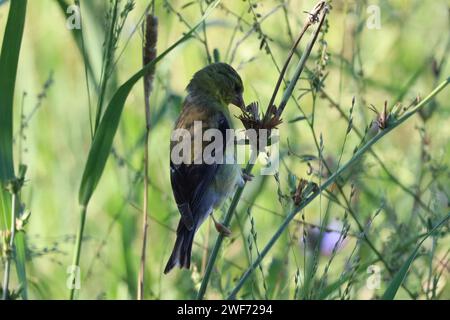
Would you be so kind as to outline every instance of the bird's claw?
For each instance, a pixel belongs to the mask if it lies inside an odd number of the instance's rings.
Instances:
[[[218,222],[213,218],[213,219],[215,226],[216,230],[222,235],[225,237],[230,237],[232,233],[230,229],[228,228],[223,224]]]
[[[254,175],[244,172],[243,171],[242,176],[245,182],[247,182],[252,181],[252,180],[254,177]]]

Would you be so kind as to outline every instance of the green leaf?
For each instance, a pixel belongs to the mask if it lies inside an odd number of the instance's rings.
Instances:
[[[450,213],[445,218],[438,223],[435,227],[426,234],[418,244],[410,256],[403,265],[394,277],[387,288],[382,297],[382,300],[393,300],[398,290],[402,284],[406,276],[411,265],[414,261],[416,257],[421,246],[426,239],[433,234],[450,218]]]
[[[76,44],[79,51],[82,56],[88,72],[90,76],[94,82],[94,87],[98,89],[98,82],[95,75],[89,55],[87,55],[84,45],[83,36],[83,29],[81,28],[79,29],[74,29],[69,31],[73,38]],[[67,17],[67,9],[70,5],[64,0],[56,0],[63,15]]]
[[[21,287],[20,293],[21,297],[26,300],[27,298],[27,292],[26,269],[26,251],[27,253],[26,246],[26,240],[25,233],[22,231],[16,233],[15,242],[15,254],[17,274],[20,281],[20,289]]]
[[[11,223],[11,194],[4,187],[5,183],[14,178],[13,147],[13,108],[14,94],[18,62],[21,46],[25,21],[27,0],[11,0],[10,5],[9,12],[2,45],[0,56],[0,144],[0,230],[10,229]],[[25,261],[21,256],[17,256],[15,260],[18,273],[18,277],[22,288],[22,298],[26,299],[26,284]],[[25,239],[20,237],[15,240],[16,247],[25,248]]]
[[[110,153],[114,137],[117,130],[125,102],[134,85],[150,70],[169,53],[185,41],[190,38],[195,31],[203,22],[210,13],[213,8],[221,1],[217,0],[210,6],[198,24],[194,27],[180,39],[155,59],[140,70],[121,86],[117,90],[108,105],[103,116],[98,129],[95,134],[85,167],[79,192],[79,204],[86,207],[102,175],[107,160]]]
[[[10,8],[3,41],[0,57],[0,130],[0,179],[3,185],[7,181],[14,178],[13,154],[13,107],[14,93],[18,62],[25,19],[26,5],[26,0],[16,0],[11,2]],[[1,218],[2,228],[9,226],[9,209],[2,206],[2,215],[6,214],[8,218]],[[10,199],[9,193],[2,192]],[[2,200],[2,205],[6,202]],[[4,224],[6,220],[8,223]]]

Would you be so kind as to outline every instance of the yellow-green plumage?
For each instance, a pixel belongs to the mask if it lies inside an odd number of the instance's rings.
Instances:
[[[164,271],[166,273],[176,266],[189,269],[193,239],[196,231],[213,210],[219,208],[223,202],[233,191],[238,183],[243,183],[241,168],[236,162],[223,164],[219,163],[208,164],[204,163],[194,163],[194,159],[202,159],[203,149],[210,143],[203,141],[201,150],[194,148],[194,123],[200,120],[202,132],[208,129],[218,129],[223,135],[223,150],[226,146],[225,131],[232,128],[228,104],[234,104],[240,107],[244,107],[242,96],[243,89],[242,80],[232,67],[223,63],[217,63],[208,66],[196,73],[187,88],[188,92],[180,115],[174,128],[188,130],[191,134],[191,141],[192,163],[175,165],[171,160],[171,181],[173,191],[181,216],[177,231],[177,239],[171,256]],[[171,150],[176,143],[172,141]]]

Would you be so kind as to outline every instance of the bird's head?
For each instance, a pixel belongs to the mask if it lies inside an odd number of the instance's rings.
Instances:
[[[195,73],[187,88],[189,95],[193,98],[214,99],[227,105],[232,104],[242,109],[246,107],[243,98],[243,84],[240,76],[231,66],[225,63],[215,63],[210,65],[209,65]]]

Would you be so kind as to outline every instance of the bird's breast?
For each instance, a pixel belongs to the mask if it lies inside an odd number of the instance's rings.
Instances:
[[[220,206],[223,201],[230,196],[235,189],[237,185],[240,185],[243,181],[241,168],[238,164],[232,163],[234,164],[223,164],[219,166],[217,174],[215,177],[213,182],[215,191],[219,197],[219,201],[215,205],[216,208]]]

